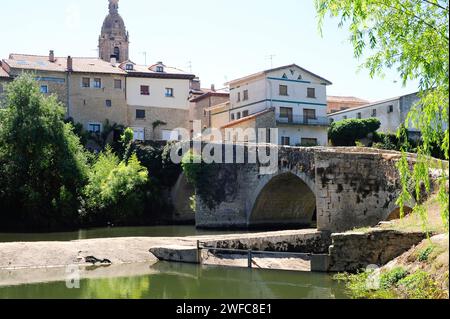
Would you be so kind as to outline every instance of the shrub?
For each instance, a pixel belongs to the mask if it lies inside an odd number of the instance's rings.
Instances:
[[[382,274],[381,273],[380,282],[380,287],[384,289],[388,289],[391,288],[397,284],[400,280],[404,278],[408,275],[407,271],[400,267],[396,267],[389,271]]]
[[[421,262],[425,262],[428,261],[430,254],[433,252],[434,248],[433,246],[430,246],[425,249],[419,252],[417,259],[417,260]]]
[[[375,133],[379,129],[381,124],[379,120],[374,118],[368,119],[349,119],[332,123],[329,129],[329,137],[331,141],[334,146],[355,146],[357,140],[367,137],[371,133]]]
[[[92,225],[106,225],[107,223],[118,224],[131,224],[137,222],[139,218],[144,212],[143,205],[145,196],[144,187],[147,183],[148,179],[148,174],[147,169],[142,166],[134,153],[128,161],[120,161],[108,146],[105,151],[99,155],[89,174],[89,182],[84,191],[86,202],[86,210],[85,221]]]
[[[0,113],[0,215],[2,219],[1,228],[7,230],[53,230],[78,227],[79,197],[87,179],[87,156],[78,138],[74,133],[72,124],[64,123],[64,108],[57,100],[55,96],[46,97],[39,92],[39,88],[32,75],[24,74],[8,85],[5,107]]]
[[[399,288],[405,298],[412,299],[437,299],[444,298],[445,294],[436,282],[432,278],[427,272],[423,271],[419,271],[404,278],[398,282]]]

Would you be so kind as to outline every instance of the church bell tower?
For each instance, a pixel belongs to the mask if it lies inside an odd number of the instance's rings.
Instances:
[[[109,14],[104,20],[99,41],[99,56],[102,60],[110,62],[113,57],[119,63],[129,59],[129,35],[126,29],[124,21],[118,12],[119,5],[118,4],[119,0],[109,0]]]

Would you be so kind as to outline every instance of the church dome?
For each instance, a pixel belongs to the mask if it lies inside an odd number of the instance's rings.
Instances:
[[[105,19],[103,23],[102,30],[102,34],[105,35],[109,35],[126,36],[126,29],[124,21],[121,16],[117,13],[110,13]]]

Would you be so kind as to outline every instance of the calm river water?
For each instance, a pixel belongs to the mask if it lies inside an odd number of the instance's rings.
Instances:
[[[45,269],[9,271],[0,271],[0,298],[25,299],[29,298],[84,299],[90,298],[99,299],[118,299],[129,298],[134,299],[175,298],[179,299],[202,298],[272,299],[277,298],[297,299],[310,298],[346,298],[343,286],[334,280],[329,274],[267,270],[255,270],[159,262],[153,265],[122,265],[84,271],[79,289],[67,289],[65,279],[65,269]],[[191,226],[159,226],[153,227],[114,228],[83,230],[77,232],[42,234],[0,234],[0,242],[27,241],[65,241],[82,239],[124,237],[171,237],[218,234],[225,234],[229,232],[200,231]],[[17,278],[26,278],[30,284],[16,284]],[[37,281],[33,278],[48,278]]]

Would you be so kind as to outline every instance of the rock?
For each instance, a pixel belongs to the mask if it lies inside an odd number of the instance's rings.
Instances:
[[[197,248],[192,246],[187,246],[172,245],[168,246],[154,247],[150,249],[150,253],[151,253],[160,260],[174,262],[190,263],[194,264],[198,264],[198,252]]]

